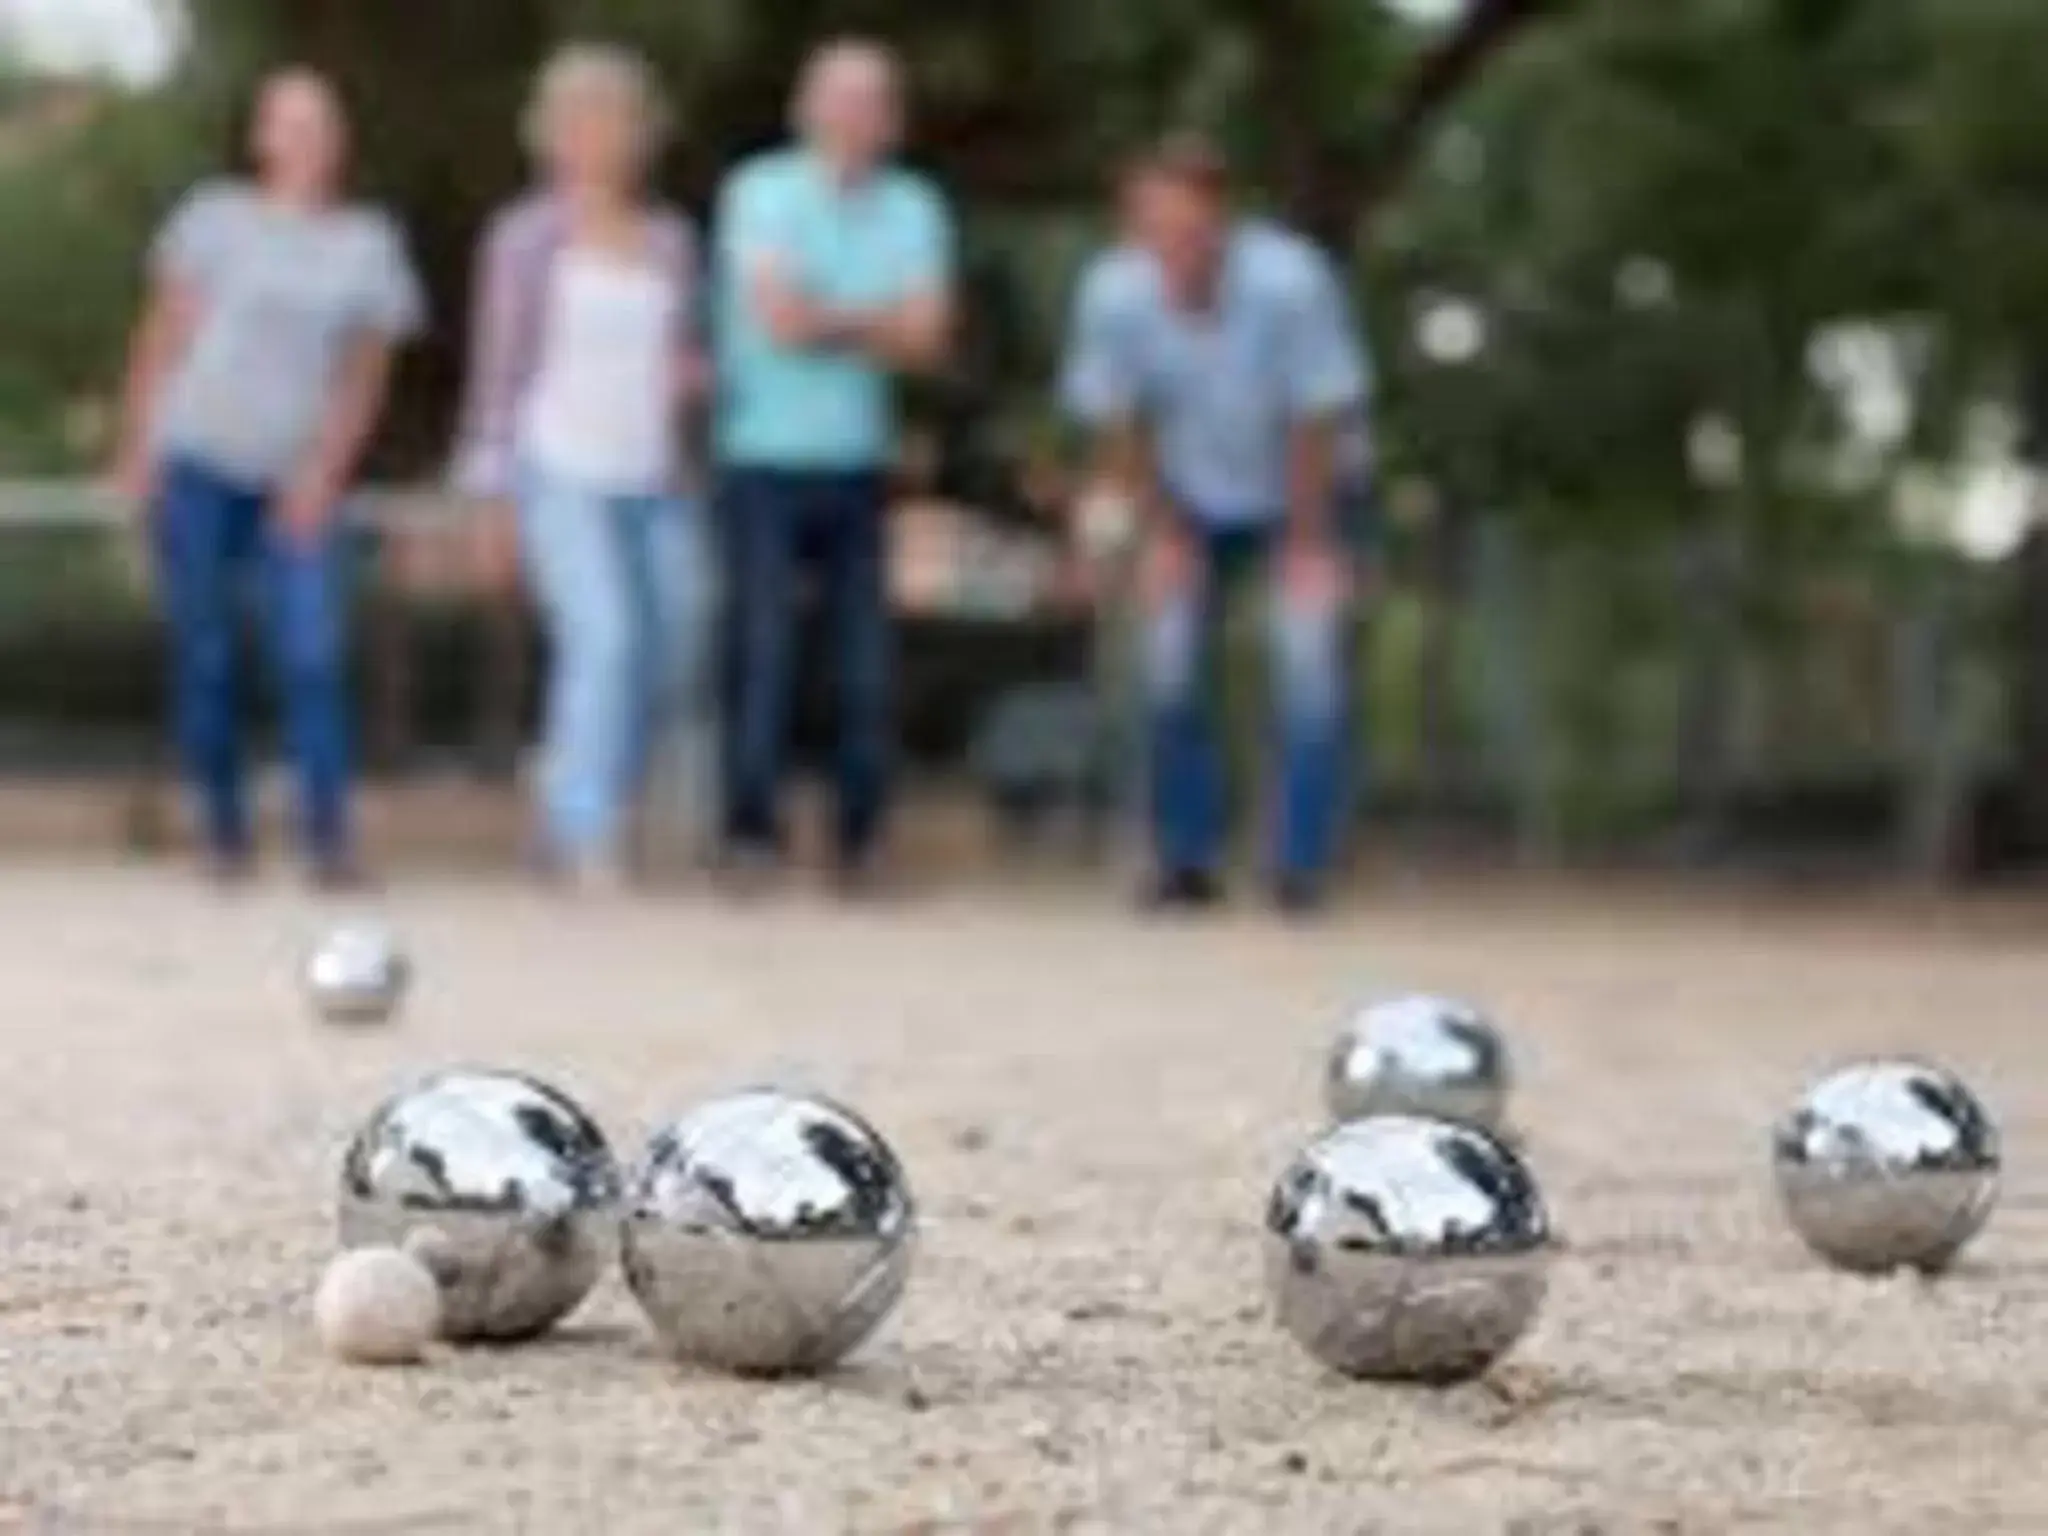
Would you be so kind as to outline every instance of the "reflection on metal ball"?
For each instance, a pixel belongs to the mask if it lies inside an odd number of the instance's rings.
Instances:
[[[384,1023],[398,1008],[410,979],[410,964],[393,934],[381,925],[366,923],[339,928],[324,936],[306,958],[303,984],[317,1012],[325,1021],[342,1024]]]
[[[657,1133],[628,1183],[623,1231],[625,1277],[663,1344],[676,1358],[743,1374],[778,1375],[823,1371],[858,1348],[893,1308],[906,1285],[913,1249],[915,1210],[904,1173],[888,1144],[856,1114],[827,1100],[760,1088],[709,1102]]]
[[[1326,1063],[1325,1100],[1333,1120],[1344,1122],[1378,1114],[1402,1114],[1447,1119],[1492,1130],[1500,1127],[1510,1082],[1509,1058],[1499,1031],[1482,1013],[1466,1004],[1430,995],[1409,995],[1371,1003],[1359,1010],[1340,1031]]]
[[[382,1244],[411,1250],[433,1272],[443,1291],[443,1331],[450,1339],[516,1340],[541,1333],[576,1307],[595,1284],[614,1250],[620,1174],[604,1136],[588,1115],[562,1093],[520,1074],[488,1070],[459,1070],[438,1075],[387,1102],[358,1133],[345,1153],[340,1182],[340,1236],[345,1248]]]
[[[1475,1376],[1513,1346],[1530,1326],[1545,1294],[1551,1230],[1535,1181],[1516,1155],[1489,1132],[1440,1120],[1382,1115],[1338,1126],[1305,1149],[1276,1184],[1267,1211],[1269,1285],[1281,1324],[1311,1353],[1337,1371],[1353,1377],[1448,1382]]]
[[[1873,1274],[1909,1267],[1930,1273],[1945,1269],[1985,1222],[1996,1199],[2000,1162],[1998,1131],[1982,1104],[1957,1077],[1938,1067],[1908,1059],[1859,1063],[1833,1073],[1812,1087],[1776,1130],[1773,1149],[1777,1185],[1791,1223],[1814,1252],[1845,1269]]]

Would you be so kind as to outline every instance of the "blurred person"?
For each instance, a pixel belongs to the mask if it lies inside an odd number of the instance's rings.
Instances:
[[[953,238],[948,210],[932,185],[890,160],[902,135],[899,66],[887,50],[858,40],[830,43],[806,62],[793,102],[796,145],[751,159],[731,174],[718,203],[718,400],[714,414],[730,597],[726,834],[729,867],[741,879],[757,879],[778,865],[784,841],[778,803],[792,696],[799,577],[813,574],[825,603],[838,703],[836,859],[844,889],[862,890],[874,877],[886,813],[892,752],[892,662],[884,526],[890,468],[897,449],[890,376],[938,366],[946,356],[952,315]]]
[[[666,135],[666,111],[648,67],[634,54],[608,47],[575,44],[558,53],[541,72],[526,127],[543,184],[494,218],[483,244],[457,482],[471,494],[516,501],[522,558],[551,646],[539,791],[541,854],[548,868],[581,888],[618,886],[626,878],[625,823],[664,728],[680,721],[686,747],[698,752],[709,730],[701,695],[713,584],[693,469],[684,450],[684,414],[702,393],[702,358],[695,339],[699,290],[697,239],[684,215],[651,199],[647,176]]]
[[[254,176],[206,181],[186,195],[157,236],[149,259],[150,293],[131,346],[115,483],[148,516],[158,583],[170,631],[175,734],[199,801],[209,867],[222,878],[247,872],[254,849],[238,732],[238,639],[245,585],[255,577],[300,783],[299,834],[313,876],[324,885],[351,885],[361,876],[349,819],[352,747],[345,662],[347,589],[341,505],[385,402],[393,349],[421,326],[422,295],[397,225],[382,211],[346,200],[351,127],[333,84],[313,71],[293,68],[273,74],[258,89],[249,141]]]
[[[1322,903],[1347,814],[1348,665],[1355,526],[1364,500],[1366,363],[1338,272],[1314,244],[1282,226],[1234,212],[1224,161],[1205,143],[1182,136],[1141,160],[1119,191],[1123,242],[1097,257],[1080,284],[1062,386],[1069,409],[1099,437],[1103,474],[1134,502],[1141,527],[1142,668],[1149,737],[1149,786],[1155,863],[1142,896],[1157,908],[1201,908],[1220,900],[1227,789],[1211,711],[1225,588],[1254,575],[1270,582],[1268,629],[1279,765],[1270,878],[1282,909],[1305,913]]]

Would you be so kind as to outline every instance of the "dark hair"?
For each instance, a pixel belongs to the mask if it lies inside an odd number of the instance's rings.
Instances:
[[[1232,179],[1227,155],[1207,136],[1191,130],[1178,130],[1162,136],[1129,161],[1124,172],[1125,185],[1147,180],[1160,180],[1212,199],[1227,197]]]

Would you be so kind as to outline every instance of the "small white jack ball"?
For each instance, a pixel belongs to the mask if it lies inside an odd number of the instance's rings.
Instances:
[[[439,1289],[429,1269],[411,1254],[395,1248],[371,1247],[344,1252],[332,1261],[323,1276],[314,1301],[315,1324],[323,1346],[338,1360],[361,1365],[398,1365],[418,1362],[440,1330],[441,1304]]]

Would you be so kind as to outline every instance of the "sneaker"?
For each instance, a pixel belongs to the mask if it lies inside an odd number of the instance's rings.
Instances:
[[[238,845],[222,845],[209,848],[202,857],[200,865],[203,876],[210,884],[225,890],[245,885],[255,877],[257,863],[249,847]]]
[[[770,844],[747,841],[727,843],[715,860],[715,882],[727,894],[741,899],[767,895],[781,880],[784,865],[781,853]]]
[[[599,899],[615,897],[625,893],[630,888],[631,882],[623,863],[609,854],[590,854],[564,861],[561,870],[561,882],[564,889],[577,897]]]
[[[1282,875],[1276,880],[1273,890],[1273,900],[1278,911],[1285,917],[1295,920],[1306,920],[1319,914],[1327,904],[1328,894],[1326,882],[1318,876],[1295,872]]]
[[[1157,913],[1200,911],[1216,907],[1224,899],[1221,885],[1214,873],[1196,868],[1160,871],[1148,881],[1139,893],[1139,905],[1144,910]]]
[[[308,878],[315,889],[325,894],[346,894],[362,892],[373,887],[374,882],[354,855],[346,853],[332,853],[315,856],[308,867]]]
[[[834,894],[844,901],[863,901],[884,897],[891,893],[893,886],[887,862],[880,854],[869,852],[842,855],[833,865],[831,881]]]

